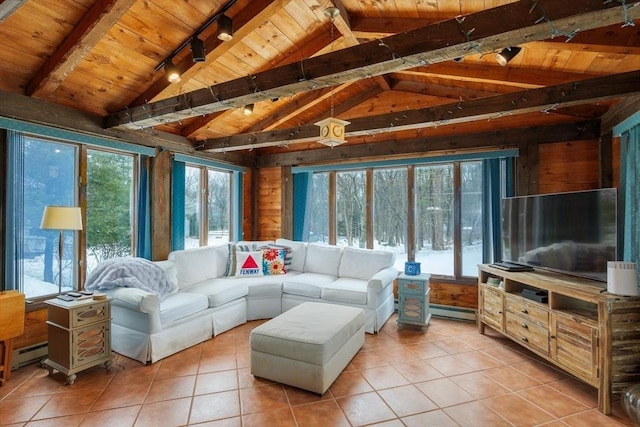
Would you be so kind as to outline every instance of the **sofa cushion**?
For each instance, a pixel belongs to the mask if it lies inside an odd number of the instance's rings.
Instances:
[[[236,251],[236,273],[235,277],[257,277],[263,275],[263,252],[261,251],[244,252]]]
[[[315,273],[302,273],[297,275],[288,277],[285,280],[283,284],[283,292],[290,294],[304,296],[314,298],[320,298],[322,289],[325,286],[331,283],[337,279],[335,276]]]
[[[285,265],[285,261],[286,249],[267,248],[263,248],[262,251],[262,267],[264,275],[280,275],[286,273]]]
[[[178,285],[177,270],[175,263],[173,261],[165,260],[163,261],[154,261],[155,264],[161,267],[164,271],[166,275],[168,280],[173,284],[177,286]]]
[[[304,272],[330,275],[335,277],[338,276],[338,269],[343,249],[341,247],[315,244],[309,244],[307,247],[307,252],[304,265]]]
[[[179,292],[168,295],[160,305],[160,318],[162,325],[167,325],[175,321],[191,315],[200,311],[207,309],[209,305],[208,298],[204,295],[185,292]]]
[[[229,302],[246,296],[248,291],[247,280],[256,280],[256,278],[218,278],[205,281],[191,286],[185,289],[187,292],[204,295],[208,298],[209,303],[209,307],[217,307]]]
[[[306,242],[295,241],[282,238],[278,238],[275,243],[278,245],[286,246],[291,248],[291,263],[290,270],[298,271],[302,272],[304,270],[304,266],[306,257],[307,247],[308,246]]]
[[[340,260],[338,271],[338,277],[345,277],[368,280],[379,271],[385,268],[392,266],[395,260],[395,253],[391,252],[379,251],[374,250],[345,247]]]
[[[368,284],[367,280],[352,278],[338,278],[338,279],[322,288],[321,296],[322,300],[333,302],[364,305],[367,304],[367,296]]]
[[[169,254],[168,259],[175,262],[179,287],[183,288],[205,280],[223,276],[226,270],[229,253],[229,248],[227,244],[222,246],[200,247],[174,251]]]

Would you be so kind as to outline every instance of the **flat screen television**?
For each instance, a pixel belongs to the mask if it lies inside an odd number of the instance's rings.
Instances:
[[[542,268],[604,282],[607,274],[607,261],[617,260],[617,190],[612,188],[595,190],[506,198],[502,200],[502,210],[501,223],[503,260],[538,268]]]

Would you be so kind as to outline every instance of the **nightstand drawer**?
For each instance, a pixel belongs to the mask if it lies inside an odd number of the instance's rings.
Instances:
[[[72,302],[74,304],[67,307],[55,305],[50,305],[48,312],[48,321],[65,328],[71,329],[103,321],[109,319],[109,305],[107,301],[93,301],[89,300],[85,305],[83,301]]]
[[[398,289],[399,293],[415,293],[420,294],[420,293],[424,294],[426,292],[425,285],[425,281],[411,281],[402,279],[398,281]]]

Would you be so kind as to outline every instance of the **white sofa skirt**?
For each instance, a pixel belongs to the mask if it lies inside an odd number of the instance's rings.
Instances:
[[[285,293],[282,294],[282,312],[286,311],[304,302],[319,302],[342,305],[360,308],[365,311],[365,332],[373,334],[378,332],[393,313],[395,309],[393,293],[393,286],[389,285],[382,289],[376,296],[377,305],[373,306],[369,304],[365,305],[344,303],[336,301],[325,301],[321,299]]]

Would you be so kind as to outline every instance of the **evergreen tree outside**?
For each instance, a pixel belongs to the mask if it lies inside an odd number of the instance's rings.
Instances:
[[[89,150],[87,162],[87,207],[86,218],[87,257],[89,261],[87,267],[88,272],[96,264],[106,259],[115,257],[128,256],[132,254],[133,206],[133,156],[93,150]]]

